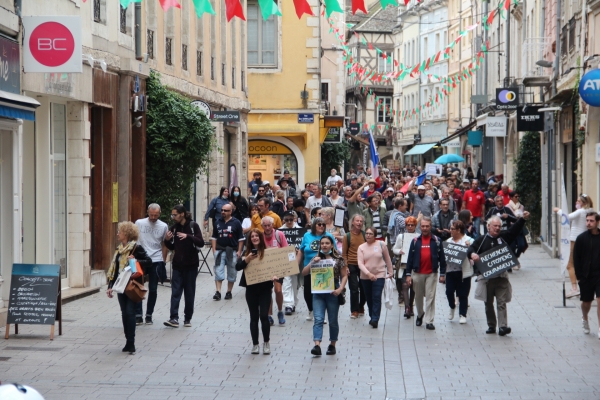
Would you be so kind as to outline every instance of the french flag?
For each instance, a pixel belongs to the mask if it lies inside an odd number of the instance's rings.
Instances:
[[[369,135],[370,157],[372,164],[372,178],[379,182],[380,182],[378,169],[379,161],[379,157],[376,146],[374,140],[372,132],[370,132]]]

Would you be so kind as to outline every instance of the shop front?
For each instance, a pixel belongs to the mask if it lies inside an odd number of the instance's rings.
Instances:
[[[254,139],[248,141],[248,181],[253,179],[254,173],[260,172],[262,176],[262,181],[266,180],[273,184],[283,177],[284,172],[287,170],[294,182],[298,183],[298,160],[293,150],[284,144],[270,140]]]

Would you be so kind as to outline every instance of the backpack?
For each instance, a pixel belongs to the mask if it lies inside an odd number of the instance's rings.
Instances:
[[[396,215],[401,211],[395,210],[394,210],[390,216],[390,217],[388,225],[388,232],[392,231],[394,229],[395,223],[395,219]]]
[[[351,241],[351,232],[347,232],[346,237],[346,244],[347,242],[346,253],[345,255],[347,260],[348,256],[348,252]],[[365,241],[366,243],[366,237],[364,231],[361,230],[361,231],[363,238]]]
[[[198,252],[200,252],[201,248],[197,246],[193,240],[192,241],[194,249]],[[190,221],[190,227],[192,232],[192,236],[195,236],[193,225],[193,222],[195,221]]]

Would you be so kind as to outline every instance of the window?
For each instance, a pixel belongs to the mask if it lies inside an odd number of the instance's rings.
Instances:
[[[202,64],[203,60],[203,56],[202,51],[197,51],[196,73],[198,76],[202,76],[203,71]]]
[[[221,74],[222,81],[222,85],[226,85],[226,64],[224,63],[222,63]]]
[[[321,100],[324,101],[329,101],[329,83],[327,82],[322,82],[321,85]]]
[[[167,65],[172,65],[172,38],[166,38],[165,53],[165,61]]]
[[[392,105],[392,97],[379,97],[379,103],[377,107],[377,123],[386,123],[391,121],[391,115],[389,111]]]
[[[423,42],[422,57],[425,58],[429,52],[428,45],[428,39],[429,38],[425,37]]]
[[[94,21],[98,23],[102,23],[102,7],[101,0],[94,0],[93,5],[93,13]]]
[[[245,71],[242,70],[241,75],[241,90],[245,92],[246,88],[245,81]]]
[[[440,50],[441,43],[440,42],[440,34],[438,33],[436,33],[435,38],[435,53],[437,54]]]
[[[182,47],[182,69],[186,71],[188,70],[188,62],[187,49],[187,45],[183,44]]]
[[[392,71],[392,65],[393,54],[390,52],[382,51],[378,56],[378,72],[380,73],[384,73]]]
[[[569,51],[572,51],[575,47],[575,32],[576,22],[574,16],[569,22]]]
[[[235,90],[236,84],[236,68],[234,67],[232,67],[232,88],[234,88]]]
[[[277,25],[278,21],[275,16],[271,15],[267,20],[263,20],[259,7],[257,2],[248,2],[247,8],[248,54],[247,64],[251,66],[262,67],[277,67],[276,53],[278,32],[277,31]]]
[[[148,56],[150,59],[154,59],[154,31],[151,30],[147,30],[147,52]]]
[[[120,5],[120,32],[126,34],[127,32],[127,8],[122,8],[124,7]]]
[[[211,80],[215,80],[215,67],[214,69],[215,60],[214,56],[211,56],[211,60],[210,69]]]

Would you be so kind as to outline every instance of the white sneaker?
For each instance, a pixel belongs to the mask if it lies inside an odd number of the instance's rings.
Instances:
[[[460,318],[459,323],[462,324],[466,324],[467,320],[466,317],[461,315]]]
[[[572,289],[566,296],[566,298],[570,298],[575,297],[580,295],[580,291],[578,290]]]
[[[251,354],[259,354],[259,345],[253,345],[251,352]]]
[[[326,318],[325,320],[324,318],[323,324],[327,324],[328,323]]]
[[[453,320],[454,318],[455,313],[455,309],[450,309],[449,312],[448,316],[448,320]]]
[[[590,333],[590,329],[588,320],[582,320],[584,334],[588,334]]]
[[[271,353],[270,346],[270,345],[268,342],[263,344],[263,354],[267,355]]]
[[[311,311],[309,311],[309,313],[307,317],[306,318],[307,321],[312,321],[313,319],[313,312]]]

